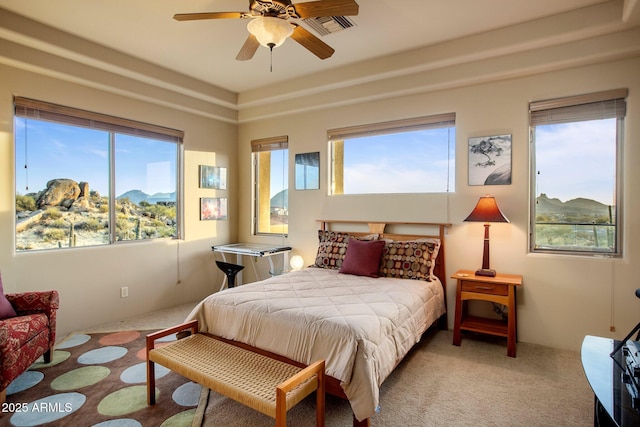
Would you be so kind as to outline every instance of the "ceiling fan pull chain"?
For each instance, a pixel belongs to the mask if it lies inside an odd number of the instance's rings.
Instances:
[[[270,53],[270,72],[274,71],[273,70],[273,49],[275,45],[274,43],[269,43]]]

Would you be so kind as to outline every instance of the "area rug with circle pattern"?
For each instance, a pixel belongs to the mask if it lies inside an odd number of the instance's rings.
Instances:
[[[201,386],[156,364],[156,405],[147,406],[145,335],[153,331],[122,331],[112,333],[90,334],[74,334],[56,346],[51,363],[45,364],[42,358],[7,388],[7,397],[0,414],[0,426],[88,426],[111,427],[171,426],[176,427],[200,425],[197,410],[202,392]],[[165,343],[176,339],[174,335],[164,339]],[[164,345],[161,341],[155,345]]]

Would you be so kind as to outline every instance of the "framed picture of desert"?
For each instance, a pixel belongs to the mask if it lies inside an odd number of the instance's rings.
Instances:
[[[511,133],[502,135],[475,137],[469,138],[468,155],[468,182],[470,186],[481,185],[511,185],[512,163],[511,157],[512,137]]]

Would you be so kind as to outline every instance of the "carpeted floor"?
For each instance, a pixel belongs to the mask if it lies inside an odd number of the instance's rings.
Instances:
[[[506,357],[506,341],[498,339],[464,336],[461,347],[452,346],[452,331],[433,331],[423,338],[383,384],[380,397],[380,411],[371,418],[372,426],[406,427],[417,426],[523,426],[593,426],[593,396],[583,372],[579,353],[519,342],[516,358]],[[245,427],[272,426],[273,420],[211,392],[204,416],[203,426]],[[349,404],[328,395],[326,406],[326,427],[350,426],[352,418]],[[288,413],[289,426],[301,426],[312,425],[314,418],[314,400],[307,398]]]
[[[507,357],[505,340],[476,336],[464,335],[461,347],[452,346],[452,331],[432,331],[425,336],[385,382],[381,388],[380,411],[371,420],[373,426],[592,426],[593,395],[585,378],[578,353],[518,342],[516,359]],[[217,394],[204,391],[201,396],[198,387],[184,386],[184,392],[188,389],[189,403],[177,412],[184,414],[172,420],[170,426],[190,426],[193,419],[207,427],[228,426],[273,426],[273,420]],[[165,328],[182,322],[195,304],[185,305],[103,326],[78,334],[105,337],[116,331],[147,331]],[[136,418],[135,414],[122,414],[108,418],[78,418],[69,423],[70,418],[46,424],[26,424],[22,425],[76,426],[94,425],[94,421],[106,421],[99,427],[161,426],[160,418],[143,417],[142,421],[123,423],[123,418]],[[326,424],[328,426],[351,426],[351,413],[347,402],[327,396]],[[292,426],[313,425],[315,407],[313,400],[308,398],[290,411],[288,424]],[[170,372],[164,379],[158,379],[159,394],[169,399],[173,393],[162,390],[162,382],[169,384],[168,389],[175,390],[188,381]],[[82,391],[68,391],[64,392],[86,394],[88,402],[98,402],[93,385],[89,385]],[[112,391],[146,385],[139,382],[135,385],[114,385]],[[0,415],[0,426],[9,425],[10,413]],[[16,395],[8,397],[7,402],[26,402]],[[135,399],[129,398],[113,406],[128,404]],[[197,414],[193,414],[197,401],[197,397],[201,398]],[[61,373],[73,370],[64,366],[61,362]],[[169,403],[156,405],[164,411]],[[58,351],[76,351],[58,346]],[[130,366],[137,364],[142,360],[129,361]],[[118,368],[119,376],[127,369]]]

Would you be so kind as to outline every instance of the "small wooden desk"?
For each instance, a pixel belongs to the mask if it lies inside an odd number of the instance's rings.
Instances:
[[[212,251],[220,253],[223,261],[227,262],[225,254],[233,254],[237,255],[238,263],[244,266],[242,257],[245,256],[264,258],[268,260],[270,267],[270,272],[275,272],[275,268],[271,256],[283,254],[283,269],[288,265],[288,255],[292,248],[291,247],[277,246],[265,244],[249,243],[234,243],[232,244],[216,245],[212,247]],[[242,285],[242,277],[240,272],[238,275],[238,285]],[[220,290],[222,290],[226,284],[227,280],[225,275]],[[255,264],[252,264],[255,276],[258,277]]]
[[[516,357],[517,322],[516,303],[516,287],[522,285],[522,275],[498,274],[494,277],[476,276],[473,270],[459,270],[451,277],[457,280],[456,303],[453,339],[453,345],[459,346],[461,342],[461,331],[464,330],[500,336],[507,338],[507,354],[511,357]],[[491,319],[467,315],[466,301],[475,300],[492,302],[504,305],[508,310],[508,317],[506,322],[498,319]]]

